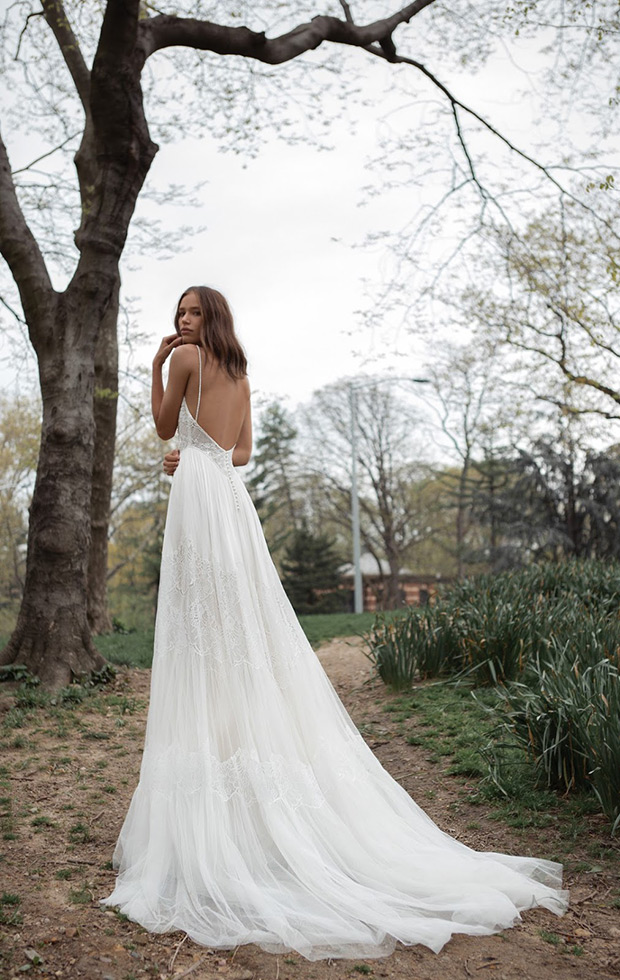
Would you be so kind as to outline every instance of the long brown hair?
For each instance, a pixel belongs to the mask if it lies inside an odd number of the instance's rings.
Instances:
[[[206,352],[214,357],[233,379],[245,378],[247,371],[247,358],[235,332],[233,316],[226,298],[218,291],[208,286],[189,286],[182,294],[177,304],[174,321],[175,332],[179,333],[179,309],[183,298],[191,292],[196,293],[202,316],[201,343]]]

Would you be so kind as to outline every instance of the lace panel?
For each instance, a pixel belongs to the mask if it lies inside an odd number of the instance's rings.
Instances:
[[[187,650],[214,665],[238,666],[247,665],[255,669],[272,668],[275,662],[281,667],[289,665],[303,652],[307,652],[307,642],[286,598],[276,574],[254,582],[251,595],[244,567],[228,566],[214,558],[207,558],[200,554],[191,540],[185,538],[171,554],[165,555],[162,564],[156,639],[157,657]]]
[[[214,792],[224,802],[238,797],[246,804],[272,805],[282,803],[294,809],[301,807],[319,808],[325,804],[325,798],[309,765],[274,754],[265,761],[240,748],[230,758],[223,760],[197,752],[178,754],[166,753],[156,755],[146,750],[143,760],[140,780],[166,798],[180,793],[189,795],[202,791]]]

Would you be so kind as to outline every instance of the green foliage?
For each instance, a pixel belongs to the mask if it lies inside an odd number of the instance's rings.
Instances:
[[[295,532],[286,548],[282,566],[283,575],[282,583],[296,612],[304,614],[334,612],[342,608],[348,598],[348,594],[339,591],[341,558],[336,552],[334,542],[328,535],[311,533],[305,526]]]
[[[0,470],[2,474],[0,494],[0,628],[2,632],[10,632],[14,625],[25,574],[25,561],[27,534],[27,512],[33,487],[38,455],[40,434],[40,408],[38,395],[33,393],[17,397],[0,396]]]
[[[566,793],[585,790],[595,794],[614,831],[620,828],[620,621],[617,603],[620,595],[620,565],[611,562],[573,561],[560,565],[550,564],[460,583],[425,610],[411,610],[390,624],[379,617],[366,637],[369,653],[382,679],[396,689],[410,688],[417,677],[464,676],[480,687],[496,687],[503,716],[485,753],[490,778],[500,793],[513,797],[515,777],[529,757],[539,778],[549,787]]]
[[[616,657],[620,644],[620,618],[618,614],[618,600],[620,596],[620,564],[577,560],[559,564],[547,564],[498,575],[486,575],[454,585],[432,605],[421,610],[412,608],[391,629],[385,629],[380,618],[367,638],[371,658],[392,678],[402,673],[403,677],[467,674],[478,685],[503,683],[521,678],[528,664],[544,657],[558,646],[576,643],[580,649],[588,649],[596,659]],[[407,686],[404,679],[395,686]]]
[[[515,737],[532,760],[548,785],[564,792],[573,790],[592,789],[596,795],[603,811],[611,819],[613,831],[620,827],[620,676],[617,665],[606,658],[594,662],[598,646],[583,642],[558,647],[543,661],[539,660],[529,665],[525,675],[527,682],[511,684],[503,693],[505,712],[503,727]]]
[[[34,678],[29,672],[28,668],[24,665],[18,664],[9,664],[0,667],[0,682],[16,681],[20,681],[24,683],[38,683],[38,678]]]
[[[13,893],[3,892],[0,896],[0,925],[11,925],[18,926],[22,924],[22,915],[18,908],[21,901],[19,896]]]
[[[94,643],[101,654],[111,663],[115,665],[123,665],[149,668],[152,663],[154,634],[152,629],[146,630],[134,630],[130,632],[121,633],[115,632],[111,634],[94,637]]]

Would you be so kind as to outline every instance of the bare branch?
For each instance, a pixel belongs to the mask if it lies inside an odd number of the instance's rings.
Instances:
[[[13,177],[17,174],[25,172],[29,170],[42,160],[47,158],[65,147],[67,144],[81,134],[76,133],[71,135],[61,143],[50,150],[39,156],[25,166],[12,171]]]
[[[61,0],[41,0],[46,21],[54,35],[71,76],[83,106],[85,113],[89,115],[90,83],[90,73],[81,52],[78,41],[71,27]]]
[[[17,322],[23,326],[27,325],[25,320],[0,294],[0,302],[9,312],[13,316]]]
[[[43,16],[43,11],[35,11],[29,13],[26,18],[24,25],[19,35],[16,51],[14,56],[14,60],[18,60],[21,48],[22,41],[28,28],[30,20],[37,17]]]
[[[345,22],[333,16],[318,16],[278,37],[270,39],[262,32],[256,32],[244,27],[227,27],[196,19],[162,15],[140,21],[139,28],[146,57],[163,48],[173,46],[186,46],[223,55],[238,55],[251,58],[273,65],[285,63],[310,50],[314,50],[326,41],[365,48],[374,43],[384,43],[400,25],[405,24],[436,0],[417,0],[390,16],[365,26],[357,26],[349,17],[345,7]]]
[[[340,0],[340,4],[342,8],[345,15],[345,18],[348,23],[353,23],[353,18],[351,13],[350,6],[345,0]]]
[[[396,55],[396,57],[389,60],[397,64],[407,64],[414,67],[427,77],[448,99],[454,113],[460,142],[466,154],[468,163],[472,166],[462,138],[457,117],[455,110],[459,108],[468,114],[508,147],[513,152],[542,172],[558,189],[563,194],[574,200],[578,201],[553,175],[547,167],[516,146],[486,119],[469,106],[460,101],[438,78],[421,63],[415,60],[404,56]],[[370,53],[387,61],[384,51],[380,48],[365,46]]]
[[[41,320],[43,310],[49,311],[53,306],[55,295],[46,265],[36,240],[25,219],[18,201],[5,145],[0,136],[0,252],[7,263],[19,290],[22,303],[31,334]]]

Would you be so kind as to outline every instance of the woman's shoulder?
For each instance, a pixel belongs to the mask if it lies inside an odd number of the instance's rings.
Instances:
[[[188,377],[193,373],[198,373],[198,367],[197,346],[193,344],[185,344],[174,349],[171,358],[170,369],[177,378]]]
[[[197,366],[198,360],[196,352],[198,348],[196,344],[184,344],[174,349],[173,354],[174,359],[178,365],[191,367],[192,366]]]

